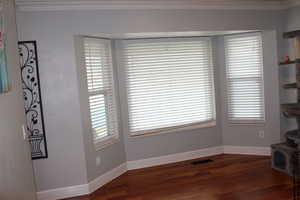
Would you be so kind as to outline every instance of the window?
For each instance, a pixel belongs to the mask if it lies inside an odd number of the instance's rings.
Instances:
[[[226,64],[228,104],[228,111],[229,121],[236,123],[240,122],[243,123],[251,123],[262,122],[265,120],[264,103],[264,94],[263,71],[262,38],[260,33],[245,34],[225,37]]]
[[[86,75],[88,95],[89,109],[90,118],[91,124],[91,128],[96,149],[102,148],[103,144],[107,143],[107,139],[116,138],[118,135],[118,127],[116,109],[115,97],[114,92],[113,71],[111,53],[111,44],[109,40],[105,40],[93,38],[84,38],[84,60]]]
[[[138,135],[158,132],[171,131],[177,128],[190,128],[211,125],[215,124],[214,86],[211,41],[207,38],[183,38],[169,39],[142,39],[123,41],[124,57],[127,78],[126,83],[127,88],[129,119],[129,130],[131,135]]]

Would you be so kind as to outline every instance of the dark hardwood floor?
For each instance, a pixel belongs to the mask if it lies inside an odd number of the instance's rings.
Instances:
[[[291,177],[279,172],[272,170],[270,166],[270,157],[260,156],[238,155],[219,155],[217,156],[207,157],[215,161],[209,163],[198,165],[190,165],[191,161],[187,161],[160,166],[130,171],[102,187],[91,195],[87,196],[67,199],[70,200],[287,200],[292,199],[292,181]],[[207,158],[196,159],[202,160]]]

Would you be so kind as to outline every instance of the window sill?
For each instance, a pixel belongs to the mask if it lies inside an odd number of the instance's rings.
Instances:
[[[168,128],[158,129],[151,131],[141,131],[133,133],[129,133],[130,137],[135,138],[148,136],[152,136],[164,134],[171,133],[175,133],[183,131],[187,131],[197,129],[204,128],[208,128],[216,126],[216,121],[214,120],[212,121],[206,122],[189,125],[187,125],[175,127]]]
[[[115,144],[118,140],[118,136],[108,136],[99,141],[95,143],[94,144],[95,150],[97,151],[104,150],[102,149],[106,148],[111,145]]]

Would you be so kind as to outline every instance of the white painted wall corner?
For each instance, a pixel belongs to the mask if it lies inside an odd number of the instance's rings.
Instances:
[[[128,164],[124,163],[123,164],[100,176],[95,179],[88,184],[89,186],[89,192],[91,193],[95,191],[101,187],[109,182],[125,173],[127,170],[127,165]]]
[[[107,183],[120,176],[126,172],[127,171],[127,167],[126,163],[124,163],[113,169],[98,177],[92,181],[87,184],[80,185],[61,188],[59,188],[51,190],[42,191],[37,193],[37,199],[40,200],[54,200],[72,197],[85,195],[90,194],[100,188]]]

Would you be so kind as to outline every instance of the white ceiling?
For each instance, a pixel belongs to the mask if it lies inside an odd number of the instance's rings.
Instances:
[[[300,0],[16,0],[16,3],[19,9],[24,11],[47,10],[74,10],[87,9],[91,10],[98,9],[244,9],[267,10],[274,10],[285,9],[293,6],[300,5]]]

